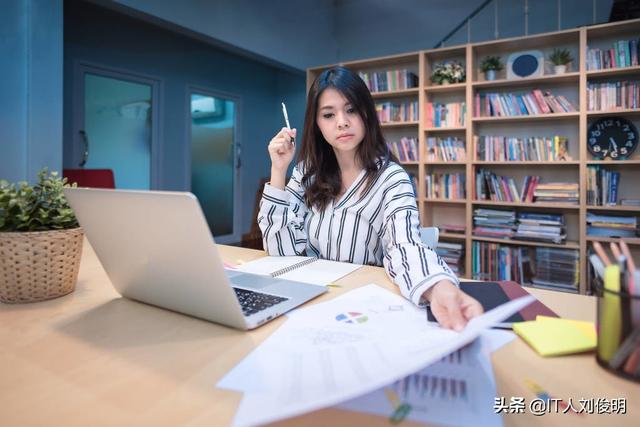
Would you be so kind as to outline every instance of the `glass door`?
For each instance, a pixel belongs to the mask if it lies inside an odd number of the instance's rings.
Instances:
[[[157,81],[143,77],[87,65],[80,65],[76,83],[77,87],[74,133],[72,153],[72,168],[82,169],[83,176],[90,176],[94,170],[112,170],[116,188],[125,189],[146,189],[157,188],[154,164],[157,154],[154,149],[157,132],[157,107],[154,102],[157,95]]]
[[[199,90],[192,90],[189,97],[191,122],[190,131],[191,157],[191,190],[199,200],[212,233],[218,243],[234,243],[239,241],[239,218],[238,205],[239,201],[238,170],[240,164],[237,132],[238,100],[231,97],[217,95]]]

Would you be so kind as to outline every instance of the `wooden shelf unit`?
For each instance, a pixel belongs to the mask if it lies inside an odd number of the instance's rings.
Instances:
[[[410,69],[418,75],[419,87],[401,91],[373,94],[374,98],[418,98],[420,113],[418,123],[384,124],[383,131],[401,132],[405,130],[419,141],[419,162],[407,162],[414,172],[418,168],[418,205],[423,226],[439,225],[456,218],[455,223],[465,226],[466,234],[440,233],[441,238],[465,241],[465,277],[470,277],[472,269],[472,242],[479,241],[535,247],[553,247],[579,250],[580,260],[580,293],[588,293],[587,274],[587,249],[592,241],[609,242],[619,239],[586,236],[586,216],[588,211],[607,212],[640,215],[640,208],[631,206],[587,206],[586,201],[587,165],[614,165],[618,167],[640,165],[640,152],[627,161],[595,160],[588,152],[586,146],[588,124],[597,118],[621,115],[635,121],[640,129],[640,110],[587,111],[587,84],[591,81],[626,79],[640,79],[640,66],[600,70],[587,70],[586,55],[588,47],[640,35],[640,19],[632,20],[529,36],[489,41],[335,64],[345,66],[357,71],[373,71]],[[496,239],[473,235],[473,209],[481,206],[512,208],[519,210],[561,212],[573,221],[574,236],[564,244]],[[553,182],[547,176],[554,177],[562,173],[577,178],[580,190],[580,204],[554,203],[515,203],[484,200],[474,200],[473,188],[476,169],[481,167],[491,170],[500,168],[500,174],[515,174],[518,187],[522,183],[517,174],[540,175],[544,182]],[[572,133],[568,135],[572,161],[475,161],[474,135],[508,135],[531,128],[529,136],[565,135],[564,129],[571,129]],[[575,96],[571,100],[577,112],[508,117],[473,117],[474,95],[478,92],[523,92],[533,88],[550,89],[552,93],[568,91]],[[556,75],[546,68],[544,76],[511,80],[504,78],[504,73],[497,80],[485,81],[479,70],[479,63],[486,55],[500,55],[504,63],[509,53],[535,49],[543,51],[546,60],[554,48],[568,48],[575,60],[567,73]],[[466,174],[466,200],[428,199],[424,197],[425,175],[433,171],[462,171],[463,167]],[[444,128],[426,127],[425,103],[432,100],[439,102],[465,101],[467,108],[465,126]],[[467,160],[461,162],[425,161],[426,139],[430,137],[464,137]],[[466,82],[439,86],[433,85],[429,78],[433,65],[439,61],[457,60],[465,66]],[[316,76],[333,65],[327,65],[307,70],[308,88]],[[640,246],[640,238],[624,239],[635,247]],[[538,130],[547,127],[554,129],[543,134]],[[640,190],[629,196],[640,198]]]

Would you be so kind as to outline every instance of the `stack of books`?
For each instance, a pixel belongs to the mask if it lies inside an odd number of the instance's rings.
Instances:
[[[514,236],[516,216],[515,211],[511,210],[499,210],[479,208],[474,210],[474,214],[473,219],[474,223],[473,234],[477,236],[482,236],[496,238],[510,238]]]
[[[534,190],[535,202],[565,203],[572,204],[578,204],[579,200],[579,184],[575,183],[561,182],[556,183],[545,183],[547,184],[538,183]]]
[[[640,40],[635,39],[629,40],[620,40],[613,43],[612,48],[604,50],[596,48],[588,49],[586,60],[587,70],[596,70],[635,66],[639,65],[638,58],[640,54],[639,50],[640,46]]]
[[[454,162],[459,161],[461,162],[466,161],[466,155],[465,140],[456,137],[442,138],[428,137],[426,141],[427,157],[427,161],[449,161]]]
[[[635,109],[639,108],[640,102],[640,82],[636,81],[616,81],[618,82],[590,83],[587,86],[587,109],[590,111],[606,111],[618,109]]]
[[[591,165],[587,167],[587,204],[595,206],[617,205],[618,194],[618,190],[620,183],[620,172],[615,172],[607,170],[599,165]]]
[[[483,161],[565,161],[572,160],[568,153],[568,138],[563,136],[518,138],[502,136],[474,136],[474,140],[476,149],[476,160]]]
[[[359,75],[372,93],[390,91],[400,90],[417,87],[418,85],[418,76],[412,72],[405,69],[400,70],[391,70],[384,72],[358,72]]]
[[[426,198],[445,199],[455,199],[460,200],[466,198],[465,173],[433,173],[425,175],[426,187]]]
[[[418,142],[416,138],[403,137],[400,141],[387,141],[387,144],[390,150],[395,156],[398,160],[402,162],[413,161],[419,161],[418,152]]]
[[[463,225],[451,224],[442,224],[438,226],[440,232],[446,233],[459,234],[464,234],[467,228]]]
[[[456,275],[464,275],[464,243],[438,242],[436,253],[443,259]]]
[[[535,248],[535,255],[533,269],[534,273],[531,282],[534,287],[578,293],[579,289],[579,251],[571,249],[563,249],[543,247]]]
[[[517,228],[513,238],[521,240],[536,241],[559,244],[564,243],[566,239],[565,226],[565,219],[563,214],[536,213],[534,212],[521,212],[517,214],[518,221]]]
[[[475,193],[476,200],[487,200],[513,202],[532,202],[535,189],[539,182],[540,177],[536,176],[526,176],[519,192],[515,180],[510,177],[499,176],[487,170],[479,169],[476,175],[476,180]]]
[[[587,235],[591,236],[608,237],[634,237],[638,236],[638,221],[636,216],[625,216],[599,215],[588,212],[587,215]]]
[[[439,103],[432,103],[430,102],[426,104],[426,126],[436,128],[459,127],[465,126],[466,108],[465,102],[455,102],[443,104]]]
[[[556,96],[547,91],[543,93],[540,89],[536,89],[528,93],[522,93],[518,94],[510,93],[487,93],[485,94],[477,93],[474,98],[475,104],[475,115],[478,117],[500,117],[521,116],[571,112],[576,112],[576,107],[562,95]]]
[[[388,102],[376,103],[376,110],[380,123],[401,122],[406,122],[417,121],[419,117],[418,105],[418,101],[411,102],[402,102],[404,103]]]

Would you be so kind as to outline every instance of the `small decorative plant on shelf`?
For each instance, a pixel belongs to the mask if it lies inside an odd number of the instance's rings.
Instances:
[[[562,74],[566,72],[568,64],[570,64],[573,60],[570,51],[567,49],[559,49],[554,49],[549,58],[554,66],[554,74]]]
[[[5,180],[0,180],[0,301],[6,303],[34,302],[53,298],[68,294],[74,290],[79,269],[83,239],[83,233],[72,210],[65,199],[63,188],[68,185],[65,179],[59,178],[56,172],[50,172],[45,168],[38,173],[38,182],[32,186],[25,182],[11,184]]]
[[[504,67],[501,61],[501,56],[487,56],[481,61],[480,67],[481,71],[485,74],[485,80],[491,81],[495,80],[497,72],[502,70]]]
[[[434,68],[431,75],[431,80],[434,84],[443,85],[454,83],[461,83],[465,81],[466,77],[464,66],[459,61],[449,61],[435,64]]]

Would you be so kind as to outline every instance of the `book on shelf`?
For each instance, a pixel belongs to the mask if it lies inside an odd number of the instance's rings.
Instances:
[[[474,138],[474,145],[476,148],[476,160],[481,161],[568,161],[572,159],[568,152],[568,138],[563,136],[543,137],[533,137],[523,138],[500,136],[476,136]]]
[[[588,83],[587,88],[587,109],[590,111],[606,111],[618,109],[638,109],[640,102],[640,82],[636,81],[615,81],[617,82]]]
[[[524,285],[571,292],[577,292],[579,284],[579,251],[572,249],[516,246],[477,241],[472,243],[472,279],[477,280],[514,280]]]
[[[393,153],[398,160],[402,162],[415,161],[419,161],[418,152],[418,142],[416,138],[403,137],[398,141],[387,141],[387,145],[392,153]]]
[[[506,202],[533,202],[533,198],[534,190],[540,179],[538,176],[526,176],[519,192],[514,178],[500,176],[488,170],[483,169],[479,169],[476,173],[475,190],[475,200],[486,200]]]
[[[512,238],[516,225],[516,214],[514,210],[501,210],[481,208],[474,209],[473,221],[474,225],[473,232],[474,235],[494,238]]]
[[[587,204],[593,206],[613,206],[617,205],[618,195],[618,189],[620,185],[621,173],[614,171],[610,171],[599,165],[589,165],[587,168]]]
[[[466,108],[465,102],[438,103],[428,102],[425,109],[426,123],[427,127],[437,128],[460,127],[465,126]]]
[[[587,50],[586,64],[588,70],[599,70],[616,68],[620,68],[639,65],[638,59],[640,52],[640,39],[633,39],[629,40],[620,40],[613,42],[612,47],[608,49],[590,48]]]
[[[640,207],[640,199],[624,198],[622,200],[621,198],[620,205],[623,206],[635,206]]]
[[[560,113],[573,112],[577,111],[571,102],[562,95],[555,96],[548,91],[543,92],[539,89],[535,89],[527,93],[476,93],[474,100],[475,117],[508,117]]]
[[[586,220],[587,224],[587,235],[591,236],[610,237],[638,237],[638,217],[632,216],[599,215],[589,212],[588,211]]]
[[[565,218],[563,214],[556,214],[529,212],[520,212],[517,216],[517,229],[513,236],[515,239],[560,244],[564,243],[566,239],[565,224]]]
[[[442,138],[432,137],[428,137],[426,140],[426,153],[427,161],[461,162],[466,161],[466,155],[465,140],[455,137]]]
[[[447,242],[439,241],[435,250],[438,255],[443,259],[456,275],[464,275],[464,244],[456,242]]]
[[[454,234],[459,234],[463,235],[466,231],[466,227],[464,225],[450,224],[442,224],[438,226],[440,232]]]
[[[395,70],[391,70],[379,72],[360,72],[358,73],[360,77],[365,83],[372,93],[381,92],[401,90],[418,87],[419,84],[418,77],[415,73],[405,69],[397,69]]]
[[[578,204],[579,200],[579,183],[560,182],[555,183],[538,183],[534,190],[534,194],[535,202],[565,203],[572,204]]]
[[[418,190],[417,192],[418,186],[418,177],[412,172],[407,172],[408,175],[412,185],[415,198],[416,197],[418,197]]]
[[[455,199],[460,200],[466,198],[466,192],[465,187],[466,178],[464,173],[433,173],[425,175],[426,195],[426,199]]]
[[[377,102],[375,105],[378,118],[381,123],[387,123],[408,122],[417,121],[419,117],[418,106],[418,101],[408,101],[406,102]]]

